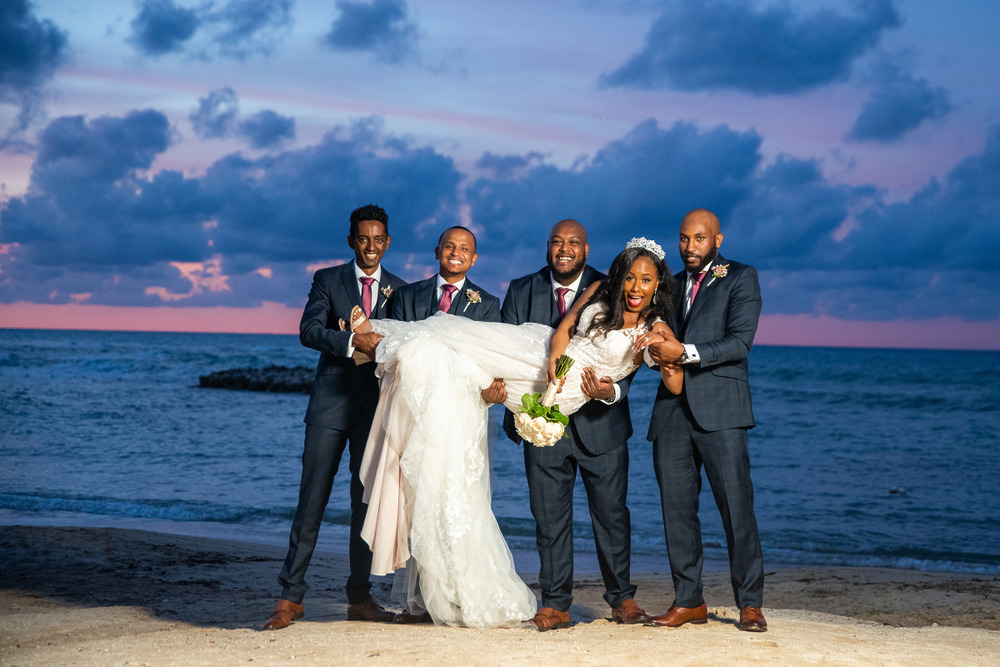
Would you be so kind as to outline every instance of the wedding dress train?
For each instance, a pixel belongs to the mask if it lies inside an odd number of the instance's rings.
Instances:
[[[409,611],[427,610],[436,623],[477,627],[496,627],[530,619],[535,614],[536,598],[515,572],[513,559],[491,509],[487,439],[487,406],[479,394],[496,377],[504,378],[508,395],[507,407],[517,412],[522,394],[544,391],[551,328],[540,324],[510,325],[475,321],[443,313],[419,322],[371,321],[374,331],[386,335],[376,350],[381,393],[360,472],[369,506],[362,534],[373,550],[372,574],[383,575],[407,566]],[[557,401],[563,414],[572,414],[588,400],[580,388],[580,374],[587,366],[618,381],[637,367],[631,345],[643,327],[590,337],[579,334],[572,338],[566,352],[576,360]],[[578,329],[584,330],[596,311],[593,305],[582,312]]]

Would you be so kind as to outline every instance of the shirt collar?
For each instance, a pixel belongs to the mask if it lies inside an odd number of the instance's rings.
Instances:
[[[575,296],[579,291],[580,285],[582,281],[583,273],[582,271],[572,283],[568,285],[561,285],[555,278],[550,269],[550,278],[551,288],[554,296],[556,288],[564,287],[568,288],[571,294]]]
[[[354,272],[357,280],[359,280],[363,277],[372,277],[375,281],[375,285],[380,285],[381,281],[381,273],[382,275],[381,265],[379,265],[373,273],[369,276],[360,269],[356,262],[353,263],[354,268]]]
[[[439,274],[437,274],[437,288],[439,293],[445,284],[452,284],[456,289],[456,293],[460,292],[463,288],[466,281],[466,277],[464,277],[456,283],[449,283]]]

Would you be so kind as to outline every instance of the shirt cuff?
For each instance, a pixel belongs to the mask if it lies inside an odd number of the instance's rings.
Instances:
[[[351,332],[348,340],[347,351],[345,357],[352,357],[355,351],[353,344],[354,332]]]
[[[679,361],[683,364],[696,364],[700,363],[700,356],[694,344],[684,344],[684,353]]]
[[[613,397],[606,399],[599,399],[604,403],[608,405],[612,405],[616,403],[620,400],[621,396],[621,392],[620,388],[616,382],[613,386],[614,393]]]
[[[645,347],[643,351],[643,360],[649,368],[653,369],[657,369],[658,365],[651,356],[649,351],[649,347]]]

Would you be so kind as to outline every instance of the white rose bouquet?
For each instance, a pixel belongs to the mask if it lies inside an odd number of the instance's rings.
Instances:
[[[568,420],[568,416],[562,414],[554,402],[561,382],[574,363],[574,359],[562,354],[556,362],[556,379],[547,386],[544,396],[539,393],[533,394],[525,393],[521,398],[522,410],[515,415],[515,426],[518,434],[525,440],[537,446],[552,446],[563,437]]]

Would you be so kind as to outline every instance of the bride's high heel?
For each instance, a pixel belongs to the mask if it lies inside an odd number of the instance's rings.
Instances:
[[[354,333],[368,333],[373,330],[369,320],[360,306],[354,306],[351,311],[350,316],[350,330]],[[374,361],[373,358],[355,348],[352,357],[356,365],[360,365]]]
[[[353,306],[350,317],[350,328],[353,333],[368,333],[373,330],[369,320],[360,306]]]

